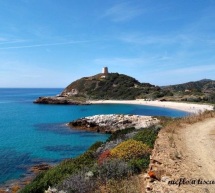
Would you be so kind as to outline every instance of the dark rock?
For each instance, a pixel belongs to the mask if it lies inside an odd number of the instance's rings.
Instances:
[[[45,171],[51,168],[52,167],[48,164],[44,163],[40,164],[34,166],[29,169],[29,171],[36,174],[42,171]]]
[[[76,105],[85,104],[89,104],[85,102],[75,101],[66,97],[39,97],[38,99],[34,101],[34,103],[43,104],[59,104],[66,105],[64,104]]]
[[[90,125],[88,126],[92,127],[96,127],[97,125],[97,124],[92,122],[88,124]]]

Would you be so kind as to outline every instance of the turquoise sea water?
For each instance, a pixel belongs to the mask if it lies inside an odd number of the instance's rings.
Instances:
[[[97,141],[105,141],[109,135],[80,131],[70,129],[64,124],[75,119],[87,116],[99,114],[111,114],[115,113],[147,115],[162,115],[176,117],[187,115],[184,111],[179,111],[162,108],[145,106],[133,105],[85,105],[76,106],[70,105],[42,105],[32,103],[38,96],[52,96],[60,93],[63,89],[0,89],[0,184],[6,183],[6,181],[19,178],[26,173],[28,167],[42,162],[56,163],[66,158],[73,157],[81,154],[92,144]]]

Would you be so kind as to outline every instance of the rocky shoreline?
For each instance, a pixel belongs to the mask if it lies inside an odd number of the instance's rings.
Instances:
[[[90,103],[80,101],[76,101],[72,99],[70,99],[67,97],[53,96],[55,97],[40,97],[34,101],[34,103],[41,104],[59,104],[66,105],[64,104],[75,105],[87,105]]]
[[[34,165],[27,169],[27,171],[25,175],[19,179],[10,181],[5,184],[0,186],[0,193],[6,193],[10,192],[15,193],[19,191],[21,189],[26,185],[30,183],[39,173],[47,170],[51,168],[52,166],[50,164],[46,163],[42,163]]]
[[[125,128],[134,127],[137,129],[141,128],[148,127],[159,122],[159,120],[150,116],[131,115],[115,114],[112,114],[108,115],[98,115],[86,117],[79,119],[76,120],[69,123],[67,125],[73,129],[78,129],[82,130],[98,132],[105,133],[112,133],[118,130],[125,129]]]

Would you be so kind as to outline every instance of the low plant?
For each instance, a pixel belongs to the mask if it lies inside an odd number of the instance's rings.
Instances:
[[[110,150],[108,150],[104,151],[99,157],[98,160],[98,164],[101,165],[104,161],[110,157]]]
[[[131,175],[132,173],[132,171],[128,163],[123,160],[117,159],[107,159],[109,160],[105,160],[100,166],[99,164],[97,169],[98,173],[98,178],[101,182],[105,183],[109,180],[111,179],[114,180],[118,180],[123,179]]]
[[[151,151],[150,150],[149,146],[148,146],[140,141],[137,141],[133,139],[130,139],[121,143],[110,151],[111,157],[125,160],[127,161],[134,158],[140,158],[146,154],[147,154]]]
[[[157,138],[158,130],[153,126],[154,127],[146,128],[136,134],[133,138],[135,140],[140,141],[147,145],[151,148],[153,148],[156,138]]]
[[[138,173],[142,172],[142,171],[147,169],[150,162],[150,154],[146,154],[148,155],[145,155],[142,157],[138,159],[131,159],[128,163],[131,168],[133,172],[134,173]]]
[[[109,150],[115,147],[123,141],[122,139],[115,139],[117,140],[110,141],[106,141],[106,143],[102,144],[96,151],[96,156],[99,157],[104,151]]]
[[[130,128],[126,128],[121,130],[118,130],[111,135],[110,136],[107,141],[111,141],[121,138],[121,139],[125,139],[126,135],[126,134],[130,133],[136,129],[133,127]]]
[[[57,188],[58,190],[62,190],[66,192],[75,193],[89,193],[94,192],[98,184],[94,177],[93,172],[91,172],[89,168],[83,168],[82,170],[78,171],[78,172],[73,174],[61,183]]]

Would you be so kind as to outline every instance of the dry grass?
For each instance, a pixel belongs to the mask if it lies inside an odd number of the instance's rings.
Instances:
[[[130,178],[118,181],[114,180],[109,180],[106,184],[101,186],[100,189],[95,192],[96,193],[141,193],[141,187],[142,189],[141,180],[138,176],[132,176]]]
[[[215,117],[215,111],[206,111],[204,112],[184,117],[180,119],[175,120],[169,124],[165,127],[167,132],[171,133],[175,133],[175,129],[181,128],[185,125],[189,124],[193,124],[204,120],[208,118],[212,118]]]
[[[178,129],[183,128],[183,126],[184,126],[196,123],[204,120],[208,118],[212,118],[215,117],[215,111],[207,111],[203,112],[200,112],[197,114],[192,115],[184,117],[180,119],[177,119],[169,121],[168,122],[164,128],[167,133],[169,134],[168,136],[169,142],[171,147],[174,147],[174,136],[176,133]]]
[[[201,113],[203,112],[198,113],[200,114],[188,116],[181,119],[181,122],[184,123],[189,124],[193,124],[197,122],[205,120],[205,119],[215,117],[215,111],[204,111],[206,112]]]
[[[170,147],[174,147],[174,137],[172,133],[171,132],[168,136],[169,141],[170,145]]]

